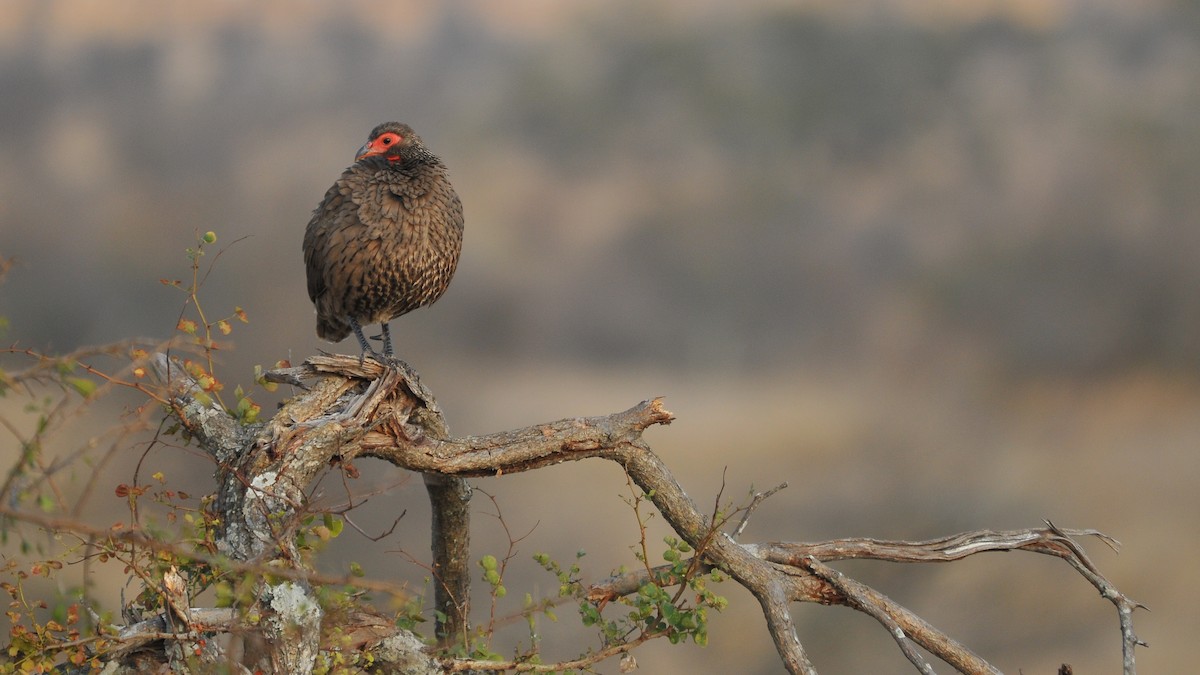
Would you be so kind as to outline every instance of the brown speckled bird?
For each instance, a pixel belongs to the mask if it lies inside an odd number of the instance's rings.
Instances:
[[[317,309],[317,336],[335,343],[354,332],[364,353],[374,353],[360,327],[367,324],[381,323],[384,355],[393,354],[387,321],[429,304],[443,296],[453,276],[461,250],[464,225],[462,204],[450,183],[446,167],[428,149],[408,125],[390,121],[374,128],[352,164],[328,191],[307,226],[303,246],[309,296]]]

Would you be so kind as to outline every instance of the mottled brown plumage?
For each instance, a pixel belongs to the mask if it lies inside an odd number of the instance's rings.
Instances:
[[[336,343],[354,331],[364,352],[372,351],[361,331],[361,325],[381,323],[385,354],[392,354],[387,321],[438,300],[449,286],[461,251],[464,223],[461,203],[449,181],[446,168],[425,146],[409,126],[394,121],[377,126],[356,156],[356,160],[330,188],[307,226],[303,245],[309,295],[317,310],[317,336]]]

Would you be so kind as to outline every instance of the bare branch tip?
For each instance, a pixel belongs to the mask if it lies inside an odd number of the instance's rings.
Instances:
[[[669,424],[676,419],[675,415],[663,407],[663,403],[664,397],[660,396],[653,398],[649,403],[649,411],[657,418],[656,422],[662,424]]]

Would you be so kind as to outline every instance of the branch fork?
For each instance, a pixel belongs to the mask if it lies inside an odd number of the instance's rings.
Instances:
[[[435,400],[410,367],[397,361],[322,354],[298,367],[271,371],[266,378],[303,388],[268,422],[244,428],[210,405],[200,405],[196,384],[163,357],[157,360],[161,379],[168,384],[175,414],[217,461],[220,492],[216,504],[225,527],[218,545],[235,560],[273,559],[278,564],[300,566],[279,528],[303,508],[304,490],[324,466],[362,456],[375,457],[424,474],[434,506],[436,605],[446,619],[438,627],[439,637],[448,642],[468,631],[467,560],[469,487],[464,478],[530,471],[564,462],[596,458],[617,462],[676,532],[697,551],[703,565],[721,569],[758,599],[781,661],[790,673],[816,673],[798,636],[789,605],[795,601],[846,605],[876,618],[919,672],[933,672],[918,646],[963,673],[1000,672],[959,643],[877,591],[846,576],[827,564],[841,559],[864,558],[893,562],[946,562],[989,551],[1023,550],[1063,558],[1119,609],[1127,675],[1134,672],[1133,648],[1142,643],[1133,632],[1131,611],[1137,607],[1102,576],[1075,539],[1091,535],[1113,545],[1112,540],[1093,530],[1065,530],[1048,523],[1041,529],[1002,532],[979,531],[923,542],[846,539],[814,543],[741,543],[737,540],[754,508],[785,485],[757,495],[732,532],[716,531],[713,518],[700,510],[641,436],[651,426],[669,424],[675,418],[658,397],[612,415],[566,419],[483,436],[451,437]],[[309,627],[300,636],[304,646],[272,655],[271,663],[302,673],[317,653],[319,632],[293,614],[291,624]],[[588,597],[599,604],[636,590],[655,569],[609,579],[589,589]],[[522,664],[434,658],[425,652],[405,654],[429,666],[454,670],[536,669]],[[405,639],[403,630],[377,630],[374,655],[387,659]],[[304,583],[291,585],[299,601],[312,596]]]

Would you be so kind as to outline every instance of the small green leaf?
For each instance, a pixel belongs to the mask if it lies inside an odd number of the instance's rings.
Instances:
[[[79,393],[86,398],[92,395],[96,388],[96,383],[88,379],[77,377],[68,377],[65,381]]]
[[[324,515],[324,524],[329,530],[333,537],[337,537],[342,531],[344,527],[344,521],[329,512]]]

